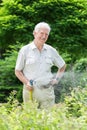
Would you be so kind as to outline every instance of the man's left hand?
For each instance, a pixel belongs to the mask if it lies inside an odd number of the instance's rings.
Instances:
[[[51,84],[53,85],[57,85],[58,84],[58,80],[56,79],[52,79]]]

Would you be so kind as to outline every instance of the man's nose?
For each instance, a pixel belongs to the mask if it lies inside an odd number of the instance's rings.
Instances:
[[[43,38],[46,38],[46,34],[43,34]]]

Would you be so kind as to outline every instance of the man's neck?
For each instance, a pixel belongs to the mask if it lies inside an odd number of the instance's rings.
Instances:
[[[35,46],[37,47],[39,51],[41,51],[43,47],[43,44],[42,44],[38,42],[34,41]]]

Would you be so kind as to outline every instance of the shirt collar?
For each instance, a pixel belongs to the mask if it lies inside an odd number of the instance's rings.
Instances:
[[[36,44],[35,46],[34,42],[32,42],[32,47],[31,45],[32,50],[37,49]],[[41,50],[47,50],[47,47],[45,43],[43,46],[43,49]]]
[[[34,43],[33,41],[31,44],[32,51],[33,50],[37,48]]]

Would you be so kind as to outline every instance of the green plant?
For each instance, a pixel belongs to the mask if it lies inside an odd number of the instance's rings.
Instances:
[[[38,2],[33,0],[32,1],[31,3],[31,0],[22,1],[24,0],[4,0],[1,2],[0,9],[0,40],[1,56],[2,58],[2,53],[8,48],[9,44],[12,45],[14,45],[18,42],[26,44],[32,40],[33,38],[32,32],[33,32],[34,27],[38,22],[43,21],[49,23],[52,29],[51,33],[48,40],[48,43],[56,48],[62,53],[66,54],[67,51],[67,55],[66,59],[69,63],[73,63],[74,62],[82,56],[86,56],[87,52],[86,49],[87,51],[87,0],[61,0],[45,0],[47,1],[42,0],[38,0]],[[48,14],[50,14],[49,16],[48,18]]]
[[[31,101],[25,106],[22,104],[19,105],[16,99],[15,98],[15,91],[11,92],[11,93],[7,104],[1,104],[0,107],[0,130],[33,130],[56,130],[54,129],[61,130],[86,130],[87,126],[87,108],[84,104],[81,109],[81,116],[77,117],[77,112],[76,115],[72,116],[67,111],[67,107],[65,103],[61,103],[56,105],[51,108],[47,109],[37,109],[37,103],[35,102],[31,102]],[[67,97],[67,100],[69,100],[69,97]],[[78,95],[81,97],[82,97],[82,95]],[[83,97],[82,100],[80,101],[83,101]],[[76,101],[75,103],[77,103]]]
[[[65,102],[67,109],[67,115],[70,116],[74,116],[79,117],[83,115],[83,113],[87,108],[87,88],[82,89],[81,87],[76,87],[78,88],[74,88],[71,92],[70,96],[66,96],[65,98]]]
[[[74,71],[79,72],[79,73],[87,71],[87,58],[82,58],[78,60],[77,60],[73,67]]]
[[[78,73],[74,71],[66,71],[63,76],[62,78],[58,84],[57,86],[56,84],[54,91],[55,89],[55,99],[56,97],[55,102],[57,103],[61,101],[64,101],[65,96],[70,94],[72,90],[78,86],[82,86],[80,87],[85,88],[87,87],[87,73]]]
[[[21,91],[22,85],[16,77],[15,74],[15,68],[16,60],[19,48],[19,46],[16,45],[14,46],[10,46],[6,53],[4,54],[5,58],[1,60],[0,61],[0,102],[6,102],[7,100],[6,98],[8,97],[10,92],[13,90],[15,90],[20,91],[20,96],[18,92],[18,95],[16,96],[21,97],[21,93]],[[20,45],[21,48],[22,45]],[[20,102],[21,100],[21,98],[20,98]]]

